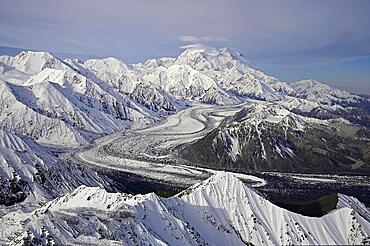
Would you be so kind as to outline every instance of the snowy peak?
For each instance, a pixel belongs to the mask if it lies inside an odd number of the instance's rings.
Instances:
[[[51,82],[59,84],[59,85],[64,87],[68,86],[75,87],[79,86],[81,89],[86,87],[86,81],[87,79],[83,76],[72,70],[73,71],[67,70],[59,70],[50,68],[46,68],[34,75],[27,80],[25,84],[29,86],[45,82]]]
[[[63,69],[70,69],[64,62],[55,57],[51,54],[47,52],[23,51],[14,57],[0,57],[0,61],[8,65],[17,69],[18,70],[27,74],[34,74],[41,71],[46,68]]]
[[[209,58],[213,57],[215,58],[222,59],[223,57],[227,57],[231,60],[232,59],[238,60],[236,59],[243,59],[243,56],[238,52],[233,50],[233,49],[226,47],[218,49],[210,47],[202,46],[204,47],[194,47],[187,49],[180,54],[178,58],[186,57],[190,58],[194,56],[199,56],[201,53],[205,58]]]
[[[326,85],[319,81],[311,79],[307,79],[309,80],[304,80],[296,82],[292,84],[297,91],[301,93],[308,89],[314,88],[315,87],[328,88],[330,87]]]
[[[187,65],[195,70],[200,72],[208,77],[212,78],[221,88],[235,96],[252,98],[270,101],[281,100],[286,95],[296,95],[295,90],[285,83],[273,77],[269,76],[258,70],[251,67],[243,56],[239,53],[227,48],[217,49],[205,47],[198,48],[193,48],[186,50],[176,59],[175,64]]]
[[[107,57],[109,58],[99,59],[91,59],[84,62],[83,64],[88,67],[95,71],[103,71],[113,73],[123,73],[128,71],[129,70],[128,65],[117,59],[112,57]]]
[[[366,149],[370,147],[370,141],[361,134],[367,130],[341,118],[325,120],[303,116],[293,112],[279,104],[267,103],[246,105],[243,109],[233,116],[227,118],[214,130],[195,142],[188,145],[181,153],[184,158],[200,165],[212,168],[227,168],[246,171],[252,170],[261,171],[276,171],[293,172],[307,170],[307,172],[326,172],[335,170],[349,172],[360,171],[366,172],[370,171],[365,165],[368,160]],[[357,167],[353,165],[353,159],[362,165]],[[344,153],[343,149],[350,150]],[[358,146],[356,149],[351,146]]]
[[[235,52],[228,48],[217,49],[206,47],[202,47],[200,48],[191,48],[186,50],[177,57],[175,63],[180,64],[186,64],[197,70],[202,71],[214,70],[217,71],[223,70],[226,68],[230,68],[236,64],[241,64],[247,66],[249,65],[243,57],[242,57],[240,53]]]
[[[30,213],[19,212],[9,213],[0,219],[0,228],[6,237],[14,238],[12,243],[33,242],[47,239],[59,244],[81,244],[94,241],[103,244],[122,244],[127,245],[146,244],[197,245],[201,244],[220,245],[264,244],[268,245],[303,244],[362,244],[367,242],[370,234],[370,223],[358,213],[356,209],[345,205],[321,218],[306,217],[283,209],[273,204],[246,186],[239,180],[229,173],[221,172],[198,185],[191,188],[177,196],[169,198],[161,198],[153,194],[132,196],[118,193],[108,193],[103,188],[82,186],[70,194],[65,195],[52,201],[40,208]]]
[[[102,83],[106,83],[112,86],[116,89],[123,93],[131,93],[138,82],[139,84],[139,74],[140,73],[136,74],[134,69],[130,66],[115,58],[109,57],[111,58],[99,59],[94,59],[85,61],[80,67],[83,66],[84,73],[86,74],[94,80],[98,79]]]
[[[323,104],[330,105],[341,104],[345,104],[345,105],[353,103],[361,99],[360,97],[347,92],[336,89],[331,87],[316,80],[304,80],[296,82],[290,85],[298,92],[298,97]]]
[[[249,106],[244,108],[244,112],[240,112],[240,116],[236,121],[243,125],[248,124],[256,125],[254,126],[258,127],[262,123],[282,124],[287,126],[287,123],[290,122],[290,127],[294,126],[296,127],[300,125],[302,126],[298,128],[303,128],[302,123],[303,125],[305,121],[309,122],[309,120],[299,115],[295,114],[283,107],[275,104],[265,105],[260,104],[258,105]],[[238,125],[232,121],[230,125]],[[293,125],[292,122],[296,122]]]
[[[231,82],[229,86],[228,87],[229,90],[242,96],[245,96],[258,99],[269,101],[274,101],[279,100],[283,98],[283,96],[269,85],[255,77],[253,74],[248,73],[246,74],[245,74],[239,79],[234,82]]]
[[[242,181],[241,181],[233,175],[231,173],[223,171],[220,171],[215,174],[209,178],[204,181],[194,185],[191,187],[183,191],[176,195],[178,197],[182,198],[182,197],[193,193],[200,192],[211,187],[216,186],[219,188],[217,189],[222,189],[226,188],[227,189],[232,187],[236,190],[240,190],[244,189],[244,185]]]
[[[84,185],[79,187],[71,193],[65,195],[50,202],[40,209],[39,211],[44,211],[44,212],[48,210],[53,211],[58,211],[74,209],[87,209],[89,208],[103,210],[108,210],[117,209],[120,204],[124,201],[129,204],[132,198],[132,202],[136,202],[143,200],[146,196],[141,195],[133,196],[129,194],[119,193],[109,193],[101,187],[88,187]]]

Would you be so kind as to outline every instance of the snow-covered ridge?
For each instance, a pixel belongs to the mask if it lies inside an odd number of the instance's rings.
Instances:
[[[0,80],[1,98],[0,124],[3,128],[32,137],[40,143],[56,145],[67,147],[74,147],[87,143],[93,138],[127,128],[137,124],[143,124],[151,122],[185,107],[180,103],[154,88],[140,87],[141,92],[138,93],[136,88],[134,96],[127,95],[106,77],[100,78],[91,70],[83,64],[76,64],[78,61],[62,61],[45,52],[24,52],[14,57],[1,57],[2,61],[9,67],[2,75],[7,82]],[[93,68],[112,69],[109,74],[118,74],[122,76],[121,72],[126,74],[126,70],[118,69],[126,66],[117,60],[111,59],[100,60],[105,66],[93,66],[88,62]],[[15,72],[22,80],[13,79]]]
[[[361,99],[361,97],[352,94],[344,91],[333,88],[319,81],[310,79],[312,80],[304,80],[293,83],[292,86],[297,92],[299,97],[315,102],[328,105],[340,104],[341,103],[350,104],[357,101]]]
[[[22,72],[28,74],[32,75],[36,73],[41,71],[46,68],[62,69],[70,69],[68,65],[51,54],[47,52],[23,51],[17,55],[13,57],[9,56],[0,56],[0,62],[1,62]]]
[[[71,191],[81,185],[97,186],[109,188],[109,184],[96,173],[85,167],[77,167],[59,160],[56,156],[52,155],[47,148],[41,146],[31,139],[5,130],[0,130],[0,178],[1,182],[0,195],[0,205],[1,209],[0,218],[8,209],[13,210],[11,206],[24,203],[28,205],[27,209],[66,193]]]
[[[357,210],[360,205],[352,207],[351,197],[346,197],[349,202],[345,204],[341,203],[340,208],[320,218],[316,218],[299,215],[278,207],[267,200],[229,173],[221,172],[207,180],[174,197],[168,198],[161,198],[153,194],[132,196],[118,193],[107,193],[104,189],[81,186],[72,193],[59,198],[30,213],[15,212],[8,214],[0,219],[3,243],[7,242],[13,245],[19,245],[25,242],[42,243],[51,242],[62,244],[78,245],[87,243],[111,245],[120,244],[129,245],[142,244],[165,245],[197,245],[201,244],[220,245],[241,245],[248,244],[281,245],[292,244],[297,245],[308,244],[312,245],[325,244],[364,244],[369,243],[370,223],[367,218],[360,216],[365,212]],[[363,206],[366,214],[370,212]]]

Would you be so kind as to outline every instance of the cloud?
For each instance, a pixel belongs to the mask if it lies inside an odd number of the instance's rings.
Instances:
[[[178,40],[185,42],[195,43],[210,42],[225,42],[228,40],[224,37],[207,35],[205,36],[186,35],[183,35],[178,37]]]
[[[189,44],[180,46],[179,48],[182,49],[199,49],[206,48],[206,46],[202,44],[198,43],[193,43],[195,44]]]
[[[178,36],[177,39],[183,42],[188,43],[180,46],[179,49],[210,49],[221,45],[224,46],[227,41],[226,37],[208,35],[204,36],[188,35],[181,35],[183,36]]]
[[[104,1],[88,0],[71,1],[23,0],[1,0],[0,5],[0,45],[23,47],[73,53],[90,53],[101,56],[118,56],[127,61],[135,62],[142,61],[148,57],[171,56],[178,54],[178,46],[197,43],[215,47],[226,46],[234,48],[250,59],[265,59],[279,57],[289,58],[294,56],[303,60],[314,60],[327,57],[336,58],[370,55],[370,0],[328,0],[324,1],[286,0],[266,0],[262,1],[250,0],[190,0],[186,1],[176,0],[161,0],[161,4],[152,0],[108,0]]]

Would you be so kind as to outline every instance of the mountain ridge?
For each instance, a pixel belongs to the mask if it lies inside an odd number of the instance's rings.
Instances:
[[[248,171],[319,172],[362,172],[366,173],[370,172],[368,149],[370,145],[368,134],[370,133],[368,128],[355,125],[348,121],[340,118],[323,120],[299,115],[277,104],[263,105],[248,105],[234,116],[227,118],[215,129],[202,138],[190,144],[182,150],[181,155],[185,158],[201,166],[219,169],[225,168],[229,170]]]
[[[198,185],[189,189],[181,195],[170,198],[159,198],[155,194],[139,195],[134,196],[117,193],[106,193],[103,189],[96,188],[80,187],[72,193],[59,198],[30,213],[15,212],[1,218],[1,226],[6,236],[11,238],[13,244],[44,242],[78,244],[85,242],[98,242],[108,244],[124,243],[130,246],[140,242],[152,243],[156,245],[175,244],[197,245],[204,243],[215,245],[231,244],[236,245],[251,243],[255,244],[262,243],[269,245],[282,244],[354,244],[365,243],[369,241],[370,227],[369,218],[362,217],[357,211],[358,207],[347,207],[348,203],[341,203],[340,208],[320,218],[313,218],[295,214],[272,204],[246,186],[239,180],[228,173],[221,172]],[[285,221],[281,224],[273,224],[269,221]],[[23,221],[24,225],[13,223],[14,220],[19,222]],[[348,202],[353,198],[343,196]],[[65,221],[62,224],[56,221]]]

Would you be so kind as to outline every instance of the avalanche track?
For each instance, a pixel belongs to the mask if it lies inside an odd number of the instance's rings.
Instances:
[[[130,175],[148,180],[170,184],[182,187],[187,187],[196,183],[209,177],[218,171],[210,169],[195,167],[189,161],[185,160],[179,155],[179,151],[185,145],[204,136],[217,127],[224,118],[233,115],[240,110],[243,105],[223,106],[215,106],[200,104],[195,104],[194,106],[179,112],[149,127],[133,129],[112,134],[96,140],[89,145],[79,150],[69,154],[65,157],[74,163],[86,165],[100,169],[107,169]],[[233,173],[239,178],[253,186],[262,186],[266,183],[263,179],[250,175],[238,173]]]

